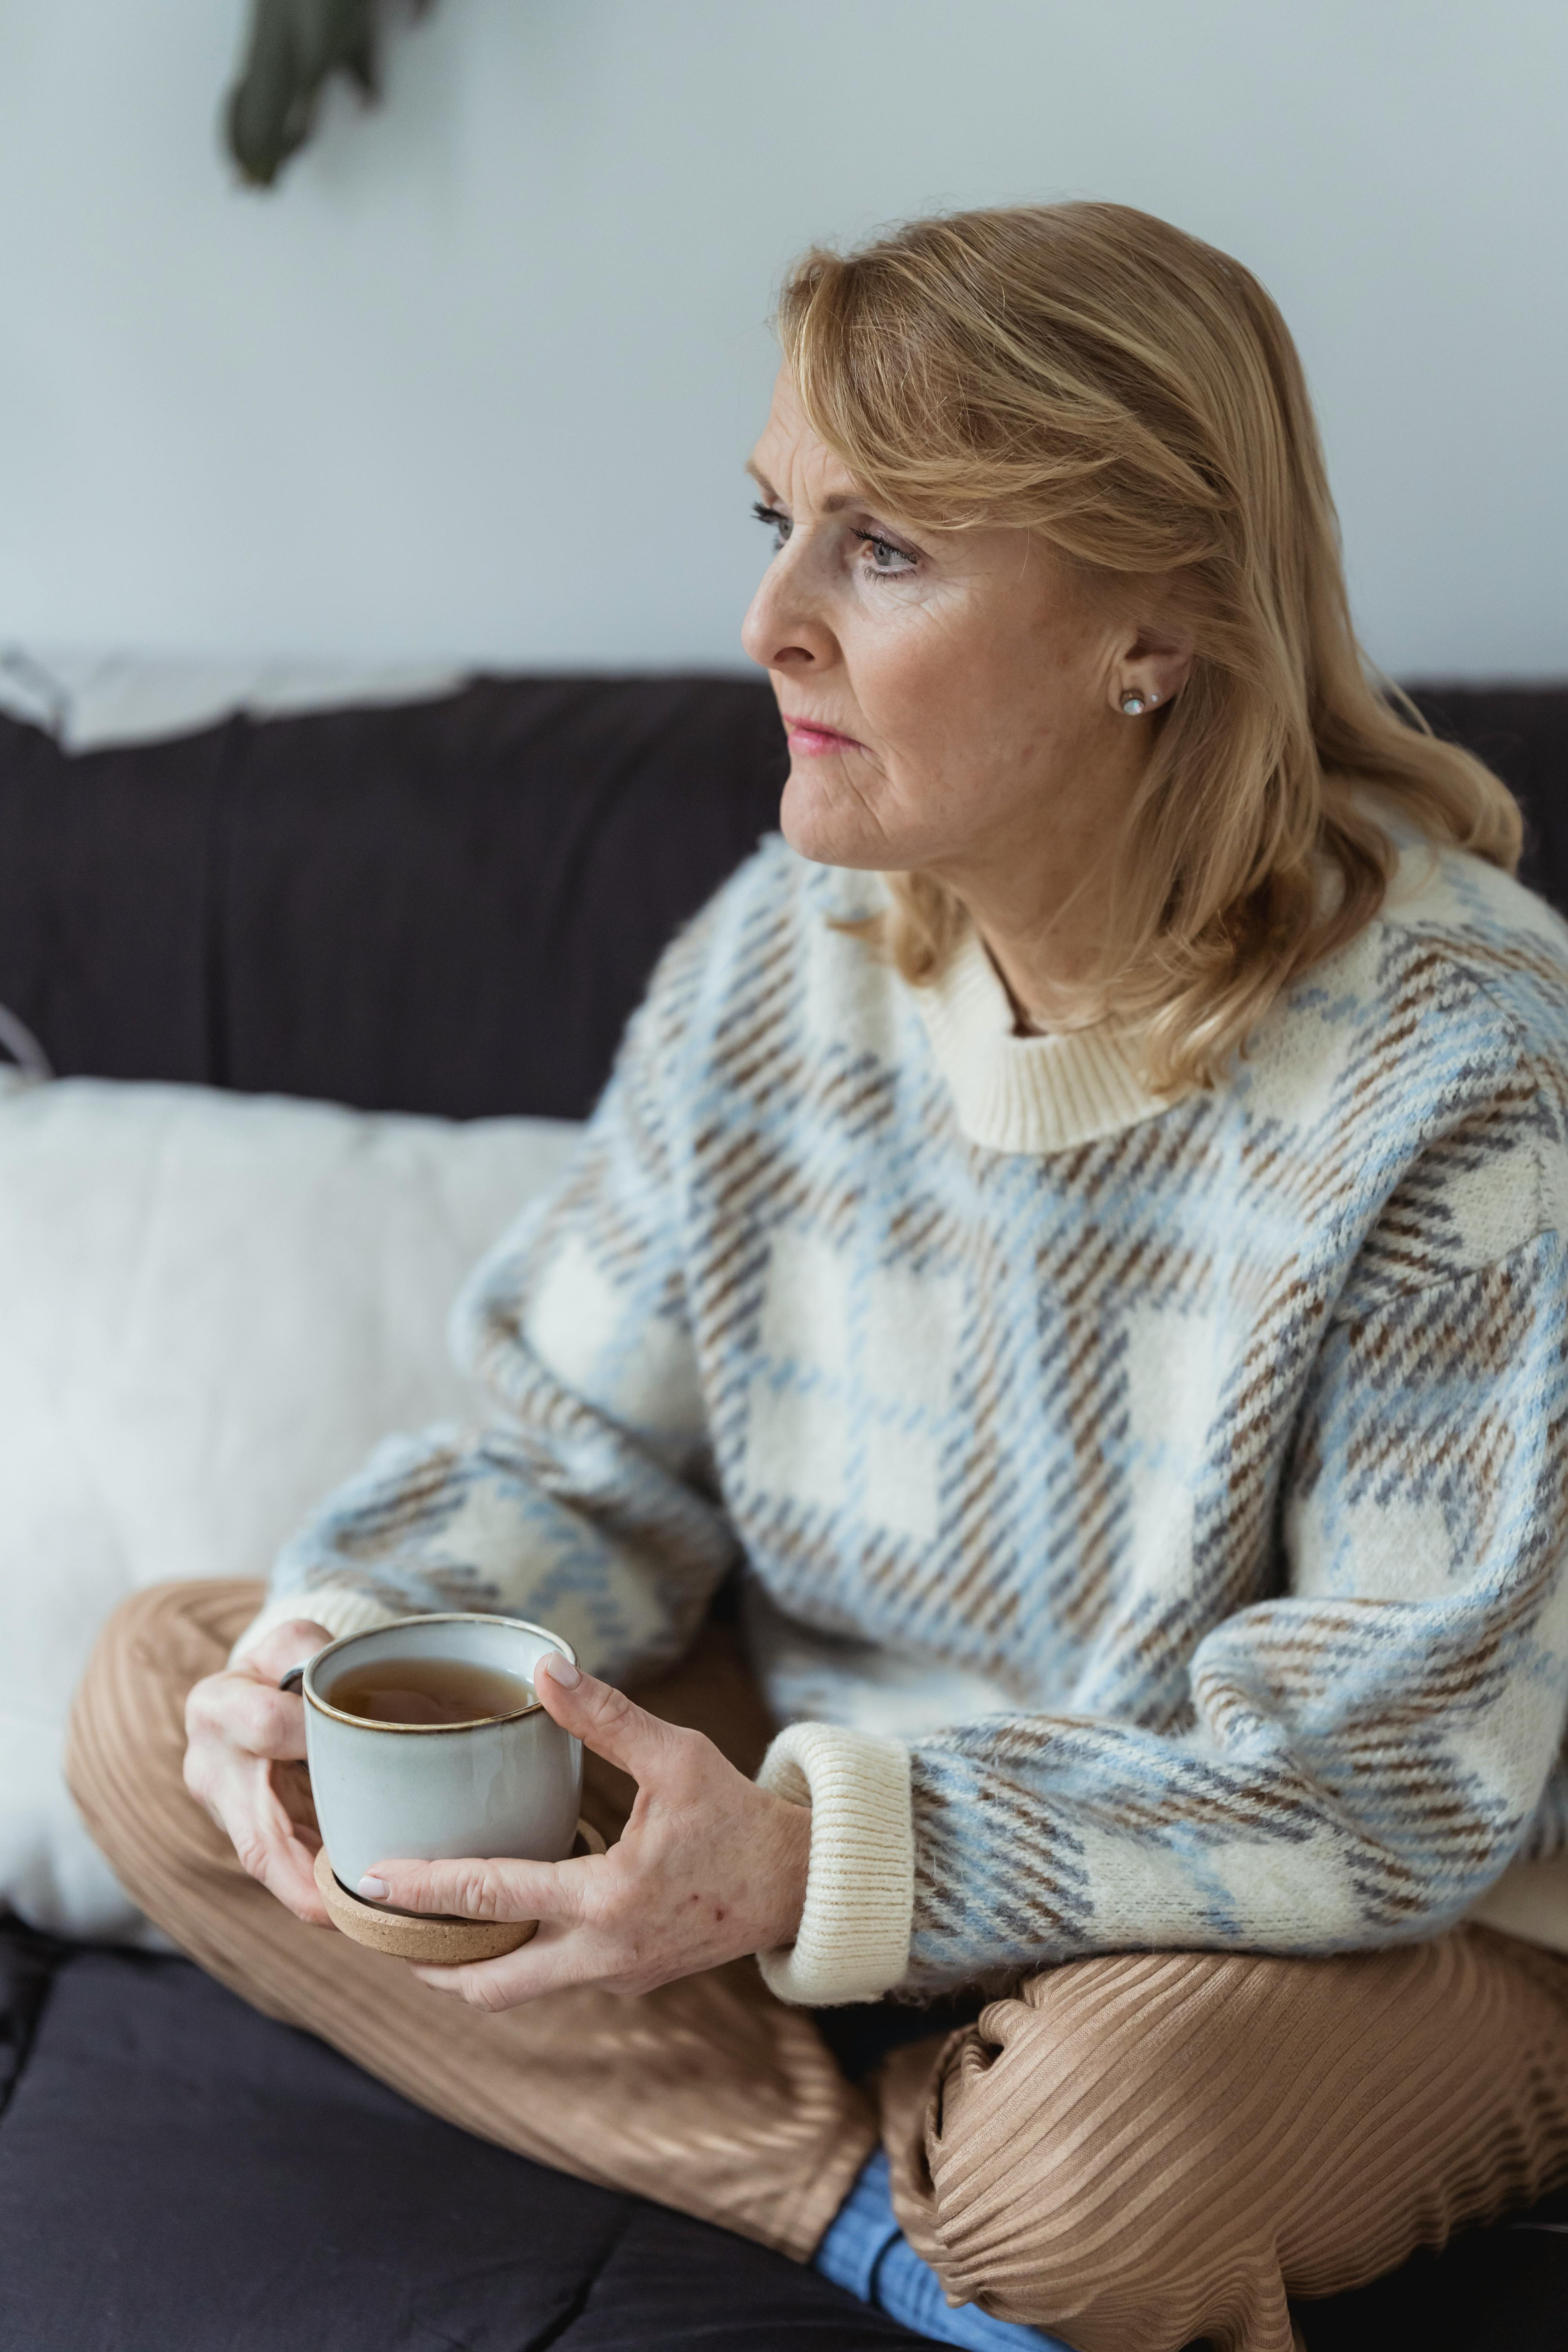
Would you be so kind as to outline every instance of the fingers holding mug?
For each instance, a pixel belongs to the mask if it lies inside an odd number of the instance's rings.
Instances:
[[[412,1971],[426,1986],[490,2013],[499,2013],[542,1994],[596,1979],[604,1964],[591,1926],[601,1906],[598,1897],[608,1864],[603,1856],[584,1856],[557,1864],[474,1859],[433,1864],[384,1862],[360,1882],[361,1896],[410,1909],[480,1921],[538,1921],[538,1933],[526,1942],[499,1958],[453,1963],[412,1961]]]
[[[378,1862],[357,1882],[360,1897],[409,1912],[497,1922],[532,1920],[575,1916],[580,1906],[571,1892],[570,1864],[557,1864],[504,1858],[468,1858],[447,1861],[385,1860]]]
[[[274,1786],[273,1772],[291,1769],[216,1738],[194,1737],[185,1757],[184,1774],[186,1785],[228,1838],[243,1867],[301,1920],[315,1927],[331,1924],[314,1878],[313,1855],[319,1841],[310,1827],[286,1805]]]
[[[302,1618],[275,1631],[228,1667],[194,1685],[186,1703],[187,1746],[183,1770],[186,1786],[228,1837],[245,1869],[305,1923],[325,1926],[327,1915],[312,1874],[316,1837],[310,1810],[298,1790],[279,1791],[275,1774],[297,1780],[307,1744],[301,1698],[279,1690],[278,1676],[302,1655],[310,1658],[332,1638],[326,1628]]]

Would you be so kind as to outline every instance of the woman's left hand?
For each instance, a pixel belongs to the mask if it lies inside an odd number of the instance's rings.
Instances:
[[[360,1885],[362,1895],[409,1910],[497,1920],[537,1918],[542,1924],[531,1941],[500,1958],[449,1967],[415,1966],[424,1982],[496,2012],[566,1986],[593,1984],[626,1996],[795,1939],[804,1903],[810,1851],[811,1812],[765,1791],[738,1771],[706,1736],[652,1717],[611,1685],[579,1672],[556,1652],[535,1668],[535,1691],[553,1720],[638,1783],[637,1797],[620,1839],[605,1854],[548,1864],[507,1859],[379,1863]]]

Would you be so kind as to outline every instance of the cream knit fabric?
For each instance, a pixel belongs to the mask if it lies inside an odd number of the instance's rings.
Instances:
[[[1005,991],[979,937],[970,929],[943,974],[915,996],[937,1059],[951,1087],[963,1132],[990,1150],[1005,1152],[1055,1152],[1103,1137],[1163,1111],[1168,1102],[1151,1092],[1139,1064],[1134,1038],[1110,1023],[1055,1035],[1016,1036]]]
[[[279,1626],[304,1617],[323,1626],[335,1639],[372,1630],[408,1612],[381,1602],[363,1591],[342,1588],[324,1588],[310,1594],[308,1607],[296,1593],[273,1594],[246,1628],[234,1647],[231,1661],[253,1649]]]
[[[809,1804],[813,1812],[812,1853],[806,1898],[795,1943],[789,1950],[760,1956],[765,1979],[780,1998],[805,2003],[847,2002],[877,1998],[902,1972],[907,1960],[913,1901],[913,1846],[910,1823],[909,1750],[902,1743],[821,1725],[798,1723],[773,1740],[758,1775],[760,1784],[793,1802]]]

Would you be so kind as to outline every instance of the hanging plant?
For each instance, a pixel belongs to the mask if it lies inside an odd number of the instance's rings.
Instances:
[[[347,76],[368,101],[378,96],[381,0],[253,0],[249,43],[244,68],[226,101],[226,124],[227,145],[246,181],[255,186],[272,186],[283,164],[308,142],[313,129],[321,91],[335,73]],[[432,0],[412,0],[412,14],[423,15]]]

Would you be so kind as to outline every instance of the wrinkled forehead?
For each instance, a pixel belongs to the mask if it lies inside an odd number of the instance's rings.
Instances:
[[[861,501],[862,489],[840,457],[825,444],[803,415],[788,370],[782,368],[775,382],[768,419],[749,459],[747,469],[767,495],[777,499],[795,511],[805,509],[826,511]]]

